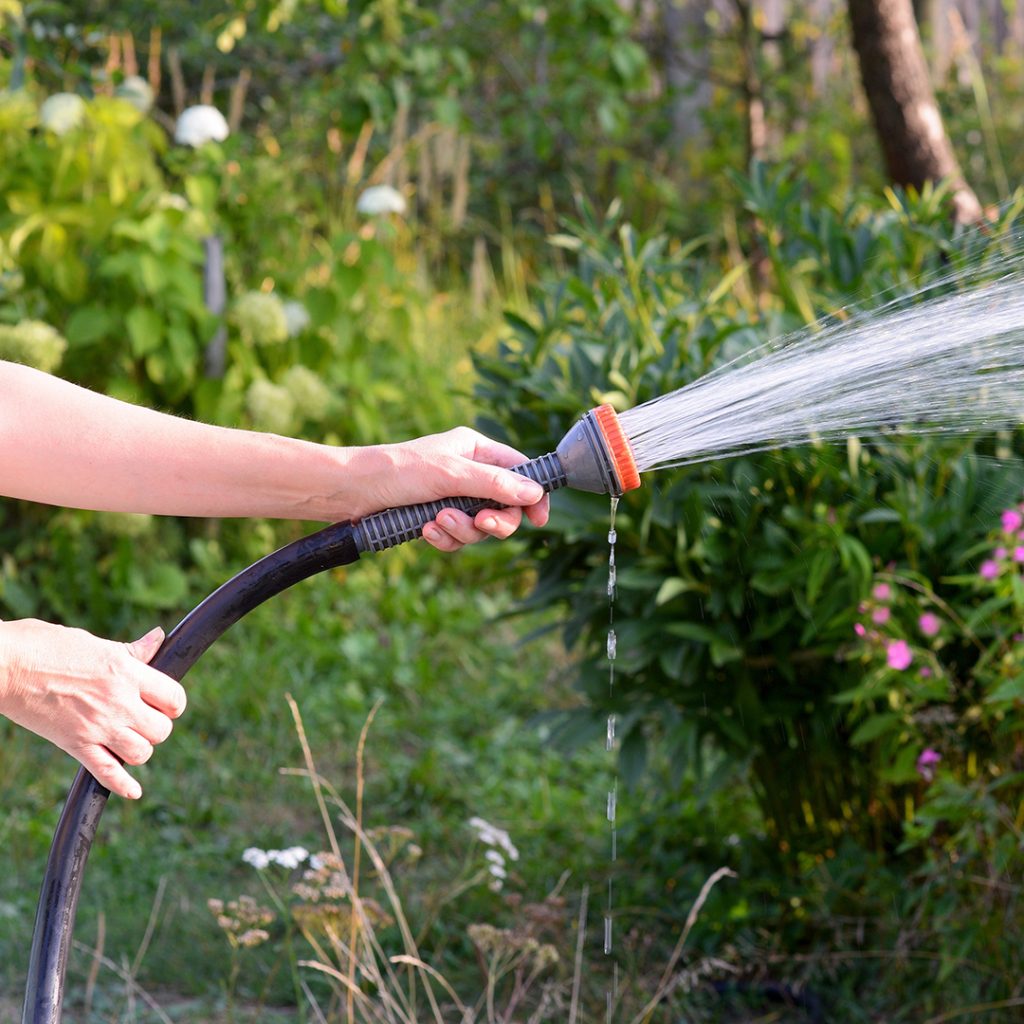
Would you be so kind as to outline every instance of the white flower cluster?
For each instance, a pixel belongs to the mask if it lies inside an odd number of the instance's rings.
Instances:
[[[257,291],[250,291],[242,295],[235,301],[231,313],[231,317],[245,341],[259,346],[279,344],[288,338],[288,323],[284,304],[276,294]]]
[[[368,188],[362,192],[357,201],[356,208],[359,213],[368,216],[377,216],[391,213],[402,215],[406,212],[407,206],[404,196],[397,190],[389,185],[377,185]]]
[[[275,864],[288,870],[294,870],[309,857],[309,851],[300,846],[294,846],[280,850],[265,850],[254,847],[247,848],[242,855],[242,860],[259,871],[266,869],[270,864]]]
[[[55,371],[60,364],[67,347],[67,342],[55,328],[45,322],[34,320],[26,320],[13,325],[0,325],[0,359],[21,363],[49,373]]]
[[[252,382],[246,392],[246,409],[256,429],[271,433],[287,434],[293,429],[295,421],[295,403],[290,392],[284,387],[263,379],[259,379]]]
[[[292,398],[296,409],[302,418],[316,422],[320,421],[327,415],[333,400],[332,393],[316,373],[304,366],[295,363],[283,374],[282,383]]]
[[[128,75],[115,90],[115,96],[125,100],[137,109],[141,114],[147,114],[153,106],[154,100],[154,92],[149,82],[144,78],[138,75]]]
[[[190,107],[183,111],[176,124],[174,136],[176,143],[197,148],[211,141],[222,142],[229,136],[229,127],[224,117],[217,108],[205,104]]]
[[[477,838],[487,846],[491,847],[485,854],[490,875],[489,888],[496,892],[500,891],[507,877],[506,856],[512,861],[519,860],[519,852],[512,842],[508,832],[493,825],[482,818],[475,816],[469,820],[469,825],[477,834]]]
[[[41,106],[39,115],[41,124],[47,129],[58,135],[63,135],[79,126],[84,120],[86,105],[82,97],[76,94],[64,92],[55,94],[47,98]]]

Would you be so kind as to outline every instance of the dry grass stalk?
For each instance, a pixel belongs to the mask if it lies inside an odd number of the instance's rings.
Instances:
[[[148,52],[147,71],[147,79],[153,91],[154,99],[159,96],[161,81],[161,66],[162,32],[159,27],[152,27],[150,31]]]
[[[252,76],[251,70],[245,66],[241,71],[233,84],[230,92],[228,122],[230,132],[235,133],[239,130],[243,116],[245,100]]]
[[[212,105],[214,101],[215,77],[215,69],[213,65],[209,63],[205,65],[200,88],[200,104]]]
[[[186,92],[180,54],[176,47],[169,47],[167,60],[171,78],[172,99],[176,116],[180,116],[186,106]]]

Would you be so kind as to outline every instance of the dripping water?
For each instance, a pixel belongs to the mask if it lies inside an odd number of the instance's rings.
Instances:
[[[607,592],[609,609],[606,654],[608,662],[608,696],[609,710],[606,726],[606,751],[614,757],[616,746],[616,716],[612,709],[614,705],[615,665],[617,654],[617,639],[615,631],[614,610],[617,582],[617,573],[615,556],[616,534],[615,521],[619,498],[612,495],[610,506],[610,522],[608,536],[609,550]],[[611,786],[607,793],[606,812],[610,835],[610,868],[607,886],[607,899],[604,921],[603,952],[609,957],[613,950],[613,909],[614,903],[613,880],[611,872],[617,859],[617,795],[618,781],[617,768],[613,771]],[[607,1024],[611,1024],[613,1006],[618,994],[618,975],[617,964],[613,964],[613,983],[606,987],[606,1010]]]

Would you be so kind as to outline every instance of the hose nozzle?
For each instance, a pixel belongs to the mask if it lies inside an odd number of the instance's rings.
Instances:
[[[549,492],[566,486],[578,490],[619,495],[640,486],[640,478],[629,441],[613,408],[606,403],[587,412],[562,439],[555,451],[517,466],[512,471],[536,481]],[[380,551],[420,536],[424,526],[446,508],[458,508],[472,517],[485,508],[501,507],[496,502],[486,499],[454,497],[426,503],[391,509],[366,517],[355,526],[355,540],[360,551]]]

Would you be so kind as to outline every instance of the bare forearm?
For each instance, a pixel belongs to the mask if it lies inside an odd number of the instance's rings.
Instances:
[[[337,449],[279,436],[213,426],[173,417],[111,399],[26,367],[0,362],[0,494],[61,506],[185,516],[255,516],[321,520],[349,518],[362,512],[356,490],[376,456],[373,449]]]

